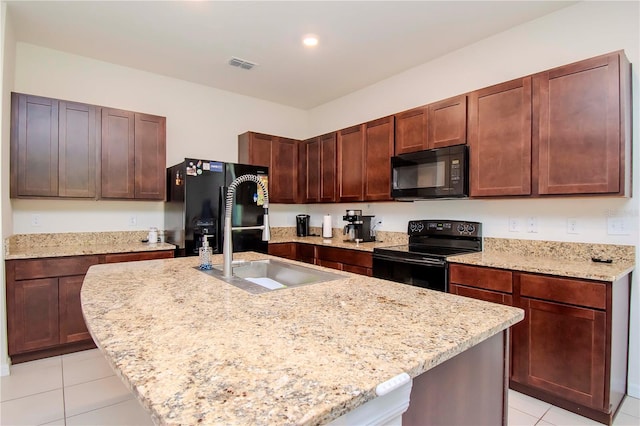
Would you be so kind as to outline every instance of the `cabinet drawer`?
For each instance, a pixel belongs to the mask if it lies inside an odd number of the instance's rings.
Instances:
[[[346,264],[360,266],[366,268],[372,268],[372,253],[356,250],[343,249],[328,247],[323,247],[321,246],[317,248],[317,258],[324,261],[336,262]]]
[[[333,269],[342,270],[343,268],[343,264],[339,262],[330,261],[324,260],[319,259],[318,261],[317,259],[317,265],[324,267]]]
[[[512,293],[512,272],[504,270],[489,268],[469,266],[456,264],[451,264],[449,272],[450,274],[450,283],[461,284],[468,286],[508,293]]]
[[[512,296],[504,293],[464,286],[460,285],[452,284],[449,289],[450,293],[462,296],[490,302],[498,303],[511,306],[512,304]]]
[[[539,275],[520,274],[521,296],[553,301],[592,308],[606,310],[606,283],[595,282],[562,278],[557,278]]]
[[[342,270],[349,272],[367,276],[372,276],[372,269],[354,265],[343,264],[343,266]]]
[[[72,257],[16,260],[14,261],[15,280],[19,280],[78,275],[84,275],[90,266],[99,264],[99,256],[74,256]]]
[[[105,255],[105,263],[113,263],[135,261],[147,260],[160,259],[172,258],[174,253],[170,250],[167,251],[159,251],[145,252],[129,253],[109,254]]]
[[[268,245],[268,253],[269,255],[281,257],[294,260],[296,259],[296,243],[275,243]]]

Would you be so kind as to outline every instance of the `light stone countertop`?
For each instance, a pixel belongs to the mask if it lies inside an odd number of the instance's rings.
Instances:
[[[633,271],[635,266],[635,247],[631,246],[587,243],[569,243],[549,241],[538,241],[507,239],[484,238],[484,252],[447,257],[447,262],[497,268],[575,278],[614,282]],[[591,257],[611,259],[611,264],[592,262]]]
[[[164,243],[149,244],[141,242],[147,235],[147,231],[123,231],[119,232],[67,233],[22,234],[12,235],[4,240],[4,260],[58,257],[70,256],[137,252],[175,250],[175,245]]]
[[[198,258],[183,258],[91,266],[86,276],[81,293],[83,313],[93,338],[115,370],[159,424],[176,425],[244,424],[255,425],[297,424],[311,425],[327,423],[375,397],[375,386],[403,372],[415,377],[520,321],[524,315],[520,309],[338,271],[345,279],[253,295],[196,269]],[[259,253],[236,253],[234,258],[252,260],[270,257]],[[283,261],[321,270],[326,268],[279,259]],[[221,263],[223,257],[216,255],[213,263]]]
[[[342,238],[335,237],[330,239],[326,239],[321,237],[315,236],[300,237],[294,236],[289,236],[285,237],[272,237],[268,244],[286,243],[290,242],[303,243],[324,246],[356,250],[372,252],[375,247],[387,247],[391,245],[398,245],[394,243],[382,241],[356,243],[354,242],[347,242]]]

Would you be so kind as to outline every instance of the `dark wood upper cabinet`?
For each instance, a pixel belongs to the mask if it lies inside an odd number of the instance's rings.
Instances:
[[[166,183],[165,177],[166,163],[166,119],[163,117],[145,114],[135,113],[134,147],[135,159],[134,199],[164,200]]]
[[[627,178],[624,174],[625,156],[629,155],[629,125],[628,120],[630,104],[630,64],[622,52],[616,52],[560,67],[533,76],[533,105],[534,117],[533,140],[538,149],[537,161],[539,169],[537,190],[540,195],[555,194],[624,194]]]
[[[34,96],[12,93],[11,146],[11,182],[10,189],[11,197],[58,197],[58,145],[59,141],[58,126],[58,111],[59,105],[58,100]]]
[[[272,165],[269,172],[269,183],[270,201],[282,203],[295,203],[297,195],[297,172],[298,150],[298,141],[279,137],[272,143],[271,162]]]
[[[102,119],[101,194],[101,198],[134,199],[135,159],[135,119],[134,112],[105,108],[102,111]]]
[[[365,124],[365,155],[364,200],[371,201],[382,201],[391,200],[390,192],[391,190],[391,165],[390,160],[393,155],[394,149],[394,117],[390,116],[370,122]]]
[[[428,148],[438,148],[466,143],[467,96],[465,94],[437,102],[428,105]]]
[[[337,142],[338,152],[337,154],[338,166],[339,200],[343,202],[362,201],[364,194],[364,154],[365,132],[365,125],[363,124],[338,131]]]
[[[320,159],[320,202],[335,202],[338,200],[337,179],[337,136],[336,131],[319,137]]]
[[[127,199],[164,200],[165,193],[166,143],[165,117],[155,116],[108,108],[103,108],[102,114],[101,198]]]
[[[96,106],[63,101],[59,101],[59,186],[58,197],[96,198],[96,185],[97,141],[100,137],[97,133],[100,128],[100,124]]]
[[[298,181],[299,141],[292,139],[251,132],[247,132],[238,136],[238,161],[242,163],[269,167],[269,201],[275,203],[294,203],[298,201]]]
[[[486,88],[469,94],[468,140],[470,148],[470,193],[472,197],[490,196],[531,195],[531,177],[532,173],[531,156],[531,78],[527,77]]]
[[[419,151],[428,149],[428,108],[424,106],[402,112],[395,115],[395,155]]]
[[[238,161],[243,164],[247,164],[270,167],[271,163],[271,148],[272,142],[278,137],[275,136],[252,132],[247,132],[238,136]]]
[[[99,198],[142,199],[163,200],[165,191],[166,143],[165,118],[85,104],[22,94],[12,93],[11,148],[11,197]]]
[[[304,203],[312,203],[320,201],[320,141],[318,137],[301,142],[300,147],[299,172],[299,178],[301,182],[300,188],[302,192],[300,200]]]

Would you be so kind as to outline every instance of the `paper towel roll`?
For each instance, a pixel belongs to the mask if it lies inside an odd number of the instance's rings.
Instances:
[[[332,236],[332,226],[331,215],[327,214],[328,215],[325,215],[323,219],[322,234],[323,238],[331,238]]]

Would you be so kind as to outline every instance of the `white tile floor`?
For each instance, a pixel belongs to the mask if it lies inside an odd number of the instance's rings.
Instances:
[[[0,426],[26,425],[58,425],[77,426],[100,425],[126,425],[137,426],[152,425],[150,417],[113,372],[98,349],[15,365],[11,369],[11,376],[1,377],[0,408]],[[516,426],[557,426],[600,425],[598,423],[530,397],[510,390],[509,395],[509,426]],[[616,418],[614,426],[640,425],[640,400],[628,397]]]

